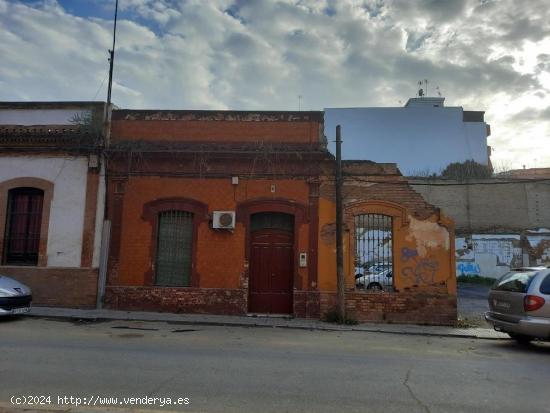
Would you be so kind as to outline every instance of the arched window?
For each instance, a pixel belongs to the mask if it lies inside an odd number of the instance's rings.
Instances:
[[[392,217],[386,215],[369,213],[355,216],[354,220],[355,246],[355,277],[356,287],[360,289],[379,290],[393,290],[393,255],[392,244],[393,240]]]
[[[28,187],[20,187],[9,190],[4,249],[4,264],[27,265],[37,265],[39,252],[41,222],[44,196],[44,191],[40,189]]]
[[[190,286],[192,267],[193,219],[193,213],[179,210],[166,210],[158,213],[157,246],[156,257],[155,280],[155,285],[164,286]]]

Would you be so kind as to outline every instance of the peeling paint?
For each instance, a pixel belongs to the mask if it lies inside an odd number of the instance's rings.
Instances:
[[[420,257],[425,257],[427,254],[429,249],[437,248],[443,245],[446,251],[450,249],[449,237],[449,233],[447,229],[437,224],[437,222],[416,220],[413,216],[409,215],[408,217],[410,229],[409,233],[405,238],[407,241],[416,243],[416,248]]]

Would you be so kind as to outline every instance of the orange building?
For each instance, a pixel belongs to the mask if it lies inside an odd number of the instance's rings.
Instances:
[[[112,141],[106,153],[108,161],[107,213],[112,225],[105,304],[119,309],[228,314],[271,313],[318,318],[333,310],[336,289],[334,174],[332,156],[326,150],[322,112],[154,111],[118,110],[113,112]],[[347,161],[345,186],[347,306],[350,314],[359,320],[395,321],[451,324],[456,318],[456,291],[452,224],[408,186],[393,164],[355,163]],[[384,283],[375,277],[386,276]]]
[[[349,317],[361,321],[433,324],[449,325],[456,322],[457,310],[454,241],[454,223],[436,208],[425,201],[419,193],[415,192],[401,175],[395,164],[383,164],[366,161],[344,161],[343,166],[344,181],[342,190],[344,211],[344,269],[346,282],[346,310]],[[319,222],[318,267],[320,314],[325,314],[336,306],[336,283],[335,194],[333,165],[328,163],[321,179],[319,209]]]
[[[105,295],[106,304],[115,308],[227,314],[260,313],[283,313],[309,316],[306,291],[316,283],[318,198],[313,195],[316,190],[321,163],[329,156],[325,149],[322,112],[264,112],[146,111],[120,110],[113,113],[112,140],[108,155],[108,214],[112,221],[108,279]]]

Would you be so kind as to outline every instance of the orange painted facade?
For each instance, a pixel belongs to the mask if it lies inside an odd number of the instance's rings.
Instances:
[[[394,274],[394,286],[396,291],[410,290],[423,291],[431,291],[435,289],[456,296],[456,281],[454,257],[454,226],[451,220],[436,212],[424,220],[419,220],[411,215],[410,211],[398,204],[382,200],[367,200],[345,205],[345,214],[346,226],[344,238],[344,269],[347,289],[355,289],[355,266],[353,217],[362,214],[378,214],[393,217],[393,228],[392,249]],[[334,226],[335,218],[335,203],[331,200],[321,199],[319,211],[320,230],[318,251],[319,261],[319,291],[336,292],[336,250]]]
[[[344,164],[345,175],[343,188],[344,224],[344,268],[346,292],[346,306],[348,315],[361,321],[421,323],[450,325],[456,321],[456,287],[454,237],[454,223],[436,208],[425,202],[421,196],[412,189],[391,164],[376,164],[351,161]],[[357,289],[356,274],[365,270],[356,266],[357,238],[354,218],[371,214],[391,218],[392,287],[381,292]],[[318,249],[318,276],[321,314],[334,308],[337,285],[336,268],[336,238],[335,229],[336,213],[334,181],[329,178],[330,172],[326,171],[320,186]]]
[[[251,293],[253,284],[278,279],[278,262],[266,263],[254,255],[263,248],[273,248],[275,256],[290,257],[291,286],[280,294],[291,300],[290,313],[298,317],[320,318],[334,309],[336,292],[336,265],[334,171],[333,157],[326,151],[322,112],[221,112],[199,111],[124,111],[114,111],[111,147],[108,151],[108,214],[112,222],[106,297],[107,306],[120,309],[233,314],[251,313],[264,291]],[[350,314],[359,320],[451,324],[456,320],[456,289],[453,224],[409,187],[394,164],[375,164],[371,162],[345,162],[344,204],[345,228],[344,244],[347,306]],[[378,214],[392,218],[393,291],[387,292],[356,291],[354,217],[363,214]],[[158,225],[160,211],[182,210],[192,213],[193,225],[190,282],[188,286],[164,287],[155,284]],[[252,244],[252,217],[259,213],[284,214],[293,218],[293,232],[287,244]],[[214,211],[235,211],[236,223],[231,231],[215,229],[212,225]],[[268,291],[270,299],[277,300],[279,292]],[[266,277],[257,279],[259,270]]]
[[[322,112],[229,112],[189,111],[114,111],[112,135],[109,157],[108,211],[113,223],[111,241],[106,299],[110,307],[234,314],[241,314],[252,310],[248,302],[251,267],[251,217],[258,213],[287,214],[294,222],[291,238],[291,284],[285,292],[292,302],[293,312],[304,316],[311,315],[307,292],[316,288],[317,208],[316,185],[319,175],[319,163],[327,158],[322,130]],[[164,210],[183,210],[193,213],[192,265],[189,286],[162,287],[155,284],[158,214]],[[234,211],[236,215],[235,227],[230,230],[213,229],[214,211]],[[306,265],[299,263],[300,253],[308,256]]]
[[[154,258],[149,244],[152,237],[152,226],[142,218],[144,205],[152,200],[176,197],[188,198],[199,201],[207,205],[209,214],[216,210],[236,210],[239,203],[256,199],[288,199],[305,205],[308,201],[309,191],[307,183],[295,180],[251,180],[241,179],[239,185],[234,187],[229,179],[202,179],[170,178],[158,177],[130,177],[127,183],[124,198],[119,271],[117,284],[132,286],[144,285],[144,274],[151,268]],[[210,222],[202,222],[198,228],[196,266],[200,281],[199,288],[221,288],[236,289],[242,287],[241,280],[245,271],[245,245],[246,231],[242,222],[237,222],[234,231],[212,230]],[[298,250],[308,250],[308,226],[305,224],[299,227]],[[299,275],[302,280],[307,280],[306,268],[299,268]],[[275,185],[275,193],[271,192],[271,185]]]

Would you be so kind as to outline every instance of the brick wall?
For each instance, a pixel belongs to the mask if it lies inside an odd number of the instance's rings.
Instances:
[[[293,295],[294,309],[294,316],[300,318],[307,318],[320,319],[320,310],[319,291],[297,291],[295,290]]]
[[[42,306],[67,307],[78,308],[96,308],[98,270],[89,268],[60,268],[28,267],[0,266],[0,272],[4,275],[9,276],[23,283],[31,288],[33,296],[33,305]]]
[[[122,110],[113,112],[112,129],[112,138],[114,142],[118,140],[133,140],[224,143],[233,142],[309,143],[318,143],[323,139],[322,128],[322,112],[243,112],[221,111],[155,111]]]
[[[236,315],[247,314],[247,297],[246,290],[240,289],[205,288],[186,288],[136,287],[118,287],[107,287],[105,295],[105,307],[113,309],[135,311],[153,311],[179,313],[190,313]]]
[[[457,316],[457,301],[455,296],[439,292],[411,292],[407,291],[398,293],[382,292],[364,292],[355,291],[346,293],[346,312],[349,317],[361,322],[405,323],[412,324],[445,325],[455,325]],[[323,292],[320,296],[320,310],[321,316],[336,309],[336,294]]]

